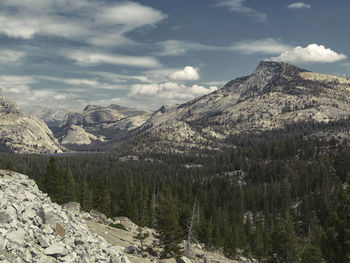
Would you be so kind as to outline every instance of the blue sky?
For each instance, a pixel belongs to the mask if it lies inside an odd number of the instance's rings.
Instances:
[[[220,88],[229,80],[252,73],[261,59],[289,62],[316,72],[341,75],[350,73],[350,40],[347,28],[350,23],[350,0],[309,0],[301,2],[288,0],[159,0],[140,1],[80,0],[1,0],[0,8],[0,93],[14,100],[24,108],[40,105],[45,107],[81,110],[87,104],[109,105],[113,104],[151,109],[156,109],[165,104],[182,103]]]

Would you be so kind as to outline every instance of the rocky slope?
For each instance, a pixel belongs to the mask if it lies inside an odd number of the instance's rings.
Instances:
[[[9,170],[0,170],[0,262],[4,263],[13,262],[36,262],[40,263],[61,262],[77,262],[82,263],[86,262],[131,263],[172,262],[176,263],[175,259],[160,260],[159,256],[163,246],[156,237],[154,229],[143,228],[143,231],[151,234],[145,239],[142,248],[139,241],[135,239],[137,233],[138,226],[125,217],[118,217],[113,220],[98,212],[92,210],[90,213],[82,212],[78,203],[69,203],[62,206],[52,203],[49,197],[40,191],[34,181],[23,175]],[[221,254],[204,250],[202,246],[194,243],[191,247],[193,259],[183,257],[177,262],[184,263],[212,263],[216,262],[229,263],[252,263],[256,261],[241,257],[236,260],[227,259]],[[110,223],[123,225],[125,230],[109,226]]]
[[[93,105],[88,105],[82,113],[74,112],[68,113],[60,125],[60,130],[58,134],[62,143],[74,145],[81,144],[90,144],[94,141],[110,143],[117,141],[126,136],[127,137],[130,130],[132,130],[143,124],[150,116],[151,112],[137,109],[124,107],[112,104],[111,106],[105,107]]]
[[[221,147],[221,141],[231,135],[239,133],[257,133],[263,131],[282,128],[291,123],[305,121],[327,122],[350,116],[350,78],[313,73],[286,63],[262,61],[253,74],[229,82],[223,88],[208,95],[203,96],[181,105],[165,106],[157,111],[142,125],[137,129],[138,135],[131,143],[135,150],[162,150],[164,146],[177,149],[179,151],[193,147],[198,148],[202,147],[211,148]]]
[[[0,145],[2,151],[7,150],[22,153],[50,153],[61,152],[63,148],[60,147],[52,132],[42,120],[24,113],[15,103],[0,95]]]
[[[51,202],[49,197],[45,194],[41,193],[34,181],[30,180],[27,176],[9,171],[0,170],[0,262],[39,262],[43,263],[56,262],[102,262],[129,263],[129,261],[122,251],[123,248],[114,246],[108,243],[101,237],[95,233],[89,230],[83,219],[83,214],[79,213],[79,210],[75,210],[68,207],[64,209],[60,206]]]

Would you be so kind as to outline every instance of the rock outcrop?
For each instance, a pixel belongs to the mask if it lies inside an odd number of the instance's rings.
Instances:
[[[60,142],[63,144],[75,144],[79,145],[86,144],[91,144],[91,141],[94,140],[104,141],[104,137],[102,136],[98,137],[85,131],[82,127],[72,124],[67,130],[65,134],[60,138]]]
[[[60,146],[51,131],[43,121],[35,117],[29,115],[25,113],[13,102],[4,97],[0,96],[0,147],[12,152],[25,153],[55,153],[62,152],[63,147]]]
[[[82,144],[89,145],[94,141],[96,141],[98,145],[105,144],[113,144],[126,138],[129,137],[129,132],[137,128],[146,122],[152,112],[124,107],[112,104],[111,106],[105,107],[94,105],[87,105],[82,113],[74,112],[68,113],[60,125],[60,139],[63,144],[80,145]]]
[[[84,222],[83,215],[79,212],[80,208],[77,204],[68,204],[64,208],[50,201],[50,199],[47,195],[40,192],[35,182],[24,175],[9,171],[0,170],[0,262],[39,262],[43,263],[56,262],[99,262],[128,263],[129,261],[123,252],[123,248],[113,246],[108,243],[100,236],[90,231]]]

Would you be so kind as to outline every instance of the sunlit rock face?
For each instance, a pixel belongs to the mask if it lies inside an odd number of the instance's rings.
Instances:
[[[62,152],[63,147],[60,147],[57,141],[54,137],[51,131],[43,121],[24,112],[13,102],[2,96],[0,96],[0,143],[2,148],[12,152],[25,153],[55,153]]]

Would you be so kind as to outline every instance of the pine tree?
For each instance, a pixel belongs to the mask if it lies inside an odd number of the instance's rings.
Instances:
[[[64,194],[65,192],[64,199],[64,203],[73,202],[73,201],[77,201],[76,194],[76,184],[71,170],[69,168],[66,173],[65,171],[65,185]]]
[[[322,251],[326,259],[331,263],[346,262],[350,262],[350,175],[347,179],[347,186],[343,189],[340,200],[340,203],[333,214],[331,220],[333,227],[328,228],[325,234],[322,239]]]
[[[133,237],[138,240],[139,240],[141,245],[141,249],[143,249],[143,243],[146,238],[149,237],[149,232],[143,232],[143,229],[140,227],[138,227],[137,231],[137,235]]]
[[[61,204],[65,203],[66,185],[66,175],[65,171],[59,169],[57,178],[56,189],[55,202],[59,203],[57,204]]]
[[[89,187],[85,179],[84,179],[82,183],[81,182],[80,197],[80,203],[82,207],[82,210],[87,211],[91,209],[91,197]]]
[[[57,198],[58,179],[59,173],[57,168],[56,161],[54,157],[50,157],[49,162],[47,166],[45,175],[44,176],[44,192],[45,190],[50,197],[51,197],[52,201],[56,202]]]
[[[100,178],[93,193],[92,200],[92,204],[93,208],[102,213],[103,213],[108,216],[110,215],[111,202],[110,195],[105,184],[102,179],[103,178]]]
[[[123,184],[121,193],[119,199],[119,209],[120,207],[119,215],[128,217],[129,218],[133,218],[133,210],[130,192],[131,192],[130,189],[129,184],[126,182],[123,183]]]
[[[183,238],[183,233],[181,228],[179,224],[179,212],[176,203],[176,201],[173,196],[171,188],[167,184],[162,190],[159,197],[158,205],[156,209],[157,230],[159,231],[159,237],[164,246],[164,249],[161,255],[163,258],[172,257],[179,257],[181,254],[181,249],[179,245]]]

